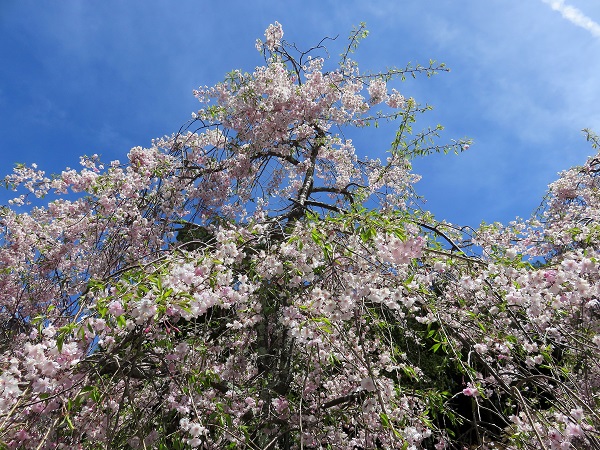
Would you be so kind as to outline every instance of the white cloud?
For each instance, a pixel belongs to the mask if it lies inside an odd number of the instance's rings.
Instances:
[[[587,16],[580,10],[575,7],[565,4],[564,0],[541,0],[550,6],[554,10],[559,12],[566,19],[578,26],[585,29],[596,37],[600,38],[600,24],[599,24]]]

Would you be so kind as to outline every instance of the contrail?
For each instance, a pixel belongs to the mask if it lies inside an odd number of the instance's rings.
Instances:
[[[599,24],[587,16],[580,10],[575,7],[565,4],[564,0],[541,0],[550,6],[554,10],[558,11],[566,19],[578,26],[585,29],[596,37],[600,38],[600,24]]]

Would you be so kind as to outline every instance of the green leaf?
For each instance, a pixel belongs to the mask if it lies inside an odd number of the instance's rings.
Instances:
[[[434,353],[436,353],[442,345],[442,342],[439,342],[435,344],[430,348],[431,351],[432,349]]]
[[[380,413],[380,416],[381,422],[384,427],[385,428],[389,428],[390,424],[388,416],[384,413]]]
[[[126,320],[125,316],[121,315],[116,318],[117,324],[120,328],[122,328],[126,326]]]
[[[369,228],[365,228],[361,231],[360,236],[362,241],[366,243],[376,235],[376,231],[374,228],[370,227]]]
[[[62,351],[62,349],[64,344],[65,334],[59,334],[57,338],[57,348],[60,354]]]

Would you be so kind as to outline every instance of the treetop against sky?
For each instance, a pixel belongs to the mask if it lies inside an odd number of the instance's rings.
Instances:
[[[185,125],[146,146],[133,146],[122,159],[105,162],[96,154],[80,157],[80,169],[66,169],[51,177],[34,165],[20,164],[4,180],[17,196],[0,210],[0,447],[14,449],[121,448],[202,449],[454,449],[600,449],[600,325],[600,241],[599,154],[563,172],[550,186],[541,209],[533,219],[472,228],[440,222],[422,207],[414,188],[421,180],[410,165],[417,157],[434,158],[443,153],[471,153],[471,140],[457,139],[439,143],[438,128],[418,125],[429,109],[400,87],[402,78],[425,78],[446,68],[435,61],[368,71],[356,56],[368,34],[362,24],[352,29],[339,54],[331,59],[327,37],[306,48],[293,44],[279,22],[273,22],[255,44],[263,60],[250,71],[230,70],[220,82],[193,90],[200,104]],[[393,139],[385,156],[357,152],[363,130],[387,133],[386,123],[394,123]],[[595,27],[560,1],[548,5],[593,34]],[[590,153],[600,149],[600,137],[586,130]]]
[[[279,20],[300,47],[308,48],[327,36],[340,38],[328,44],[333,58],[343,50],[346,30],[365,20],[371,33],[357,58],[361,64],[373,70],[411,62],[425,64],[431,59],[446,63],[452,72],[429,79],[409,80],[396,88],[405,95],[436,108],[420,119],[422,125],[444,124],[443,142],[468,137],[475,141],[470,151],[458,157],[427,158],[415,162],[415,172],[425,177],[415,188],[429,201],[426,207],[441,218],[474,226],[482,220],[507,222],[516,216],[528,217],[560,170],[584,161],[589,152],[579,133],[582,128],[600,129],[598,109],[598,67],[600,6],[595,0],[507,2],[501,0],[456,2],[444,0],[432,7],[418,0],[377,2],[347,1],[342,8],[337,2],[230,2],[225,13],[219,3],[178,2],[176,9],[160,2],[105,2],[101,5],[69,0],[40,8],[33,1],[5,2],[0,7],[0,53],[4,62],[0,69],[1,173],[9,173],[15,162],[36,163],[50,174],[67,166],[76,167],[80,154],[100,154],[104,160],[121,159],[131,147],[150,144],[150,139],[172,133],[199,107],[191,92],[200,85],[212,85],[233,69],[251,71],[261,62],[253,48],[253,37],[262,35],[265,24]],[[395,131],[362,130],[354,139],[358,154],[384,157]]]

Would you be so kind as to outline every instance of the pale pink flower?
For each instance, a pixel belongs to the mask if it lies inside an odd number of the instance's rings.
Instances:
[[[42,334],[48,338],[51,338],[55,336],[56,332],[57,331],[55,327],[51,325],[48,326],[42,330]]]
[[[361,388],[369,392],[372,392],[376,390],[376,386],[372,378],[368,377],[364,378],[361,382]]]
[[[272,400],[272,404],[277,414],[281,415],[282,414],[288,409],[289,405],[287,399],[286,399],[282,397],[279,397]]]
[[[189,431],[190,435],[191,435],[195,438],[202,434],[206,433],[206,428],[204,427],[200,424],[196,422],[192,422],[194,423],[190,423],[188,431]]]
[[[584,437],[584,433],[580,426],[581,425],[576,424],[572,422],[569,422],[566,427],[565,431],[568,436],[577,437]]]
[[[386,104],[390,107],[396,109],[401,109],[405,107],[406,103],[404,96],[403,96],[394,89],[392,89],[392,93],[387,100]]]
[[[387,98],[387,90],[385,81],[381,79],[375,79],[371,81],[367,90],[368,90],[370,97],[369,103],[372,105],[378,104],[384,102]]]
[[[480,354],[485,354],[488,350],[488,349],[487,345],[483,344],[475,344],[474,347],[475,351]]]
[[[270,24],[265,33],[266,40],[265,44],[267,48],[271,51],[278,47],[283,36],[283,30],[281,25],[276,21],[275,24]]]
[[[462,392],[465,396],[474,397],[478,396],[478,391],[476,388],[472,387],[468,387],[464,389],[463,390]]]
[[[570,410],[571,417],[577,421],[579,421],[583,420],[584,415],[583,413],[583,409],[581,408],[575,408]]]
[[[117,317],[121,316],[125,312],[122,303],[117,300],[113,300],[113,301],[109,303],[108,308],[109,313]]]

